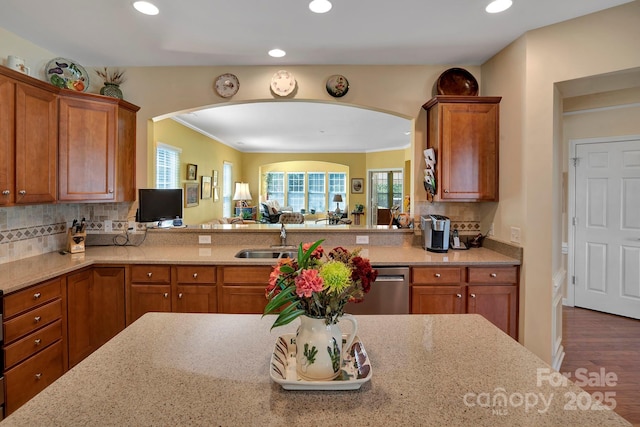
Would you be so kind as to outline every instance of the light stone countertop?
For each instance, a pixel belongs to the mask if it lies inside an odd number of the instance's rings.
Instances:
[[[554,426],[630,426],[625,420],[610,410],[572,409],[572,396],[578,396],[583,390],[569,382],[555,387],[538,374],[538,369],[553,372],[548,365],[479,315],[436,315],[358,316],[359,336],[367,352],[372,367],[372,378],[357,391],[285,391],[269,377],[269,362],[277,336],[294,331],[298,322],[270,331],[273,318],[253,315],[147,313],[3,421],[1,426],[282,426],[286,425],[307,426]],[[499,406],[494,397],[506,397],[506,406]]]
[[[6,294],[78,269],[96,264],[192,264],[215,265],[275,265],[275,259],[241,259],[234,256],[240,249],[269,247],[269,245],[250,244],[241,246],[231,245],[182,245],[98,246],[87,247],[84,253],[60,255],[57,251],[0,265],[0,289]],[[414,246],[377,246],[359,245],[362,249],[361,256],[369,258],[373,266],[456,265],[519,265],[521,261],[486,248],[477,248],[461,251],[450,250],[444,254],[433,253]],[[325,245],[326,251],[334,247]],[[350,250],[357,246],[350,246]]]

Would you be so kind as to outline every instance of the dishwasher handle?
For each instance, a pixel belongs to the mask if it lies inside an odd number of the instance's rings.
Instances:
[[[406,276],[402,275],[380,275],[376,278],[376,282],[403,282],[406,280]]]

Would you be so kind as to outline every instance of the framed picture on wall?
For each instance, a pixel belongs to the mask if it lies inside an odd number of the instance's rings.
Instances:
[[[212,173],[213,181],[212,183],[213,187],[217,187],[218,185],[218,172],[217,170],[213,170]]]
[[[198,206],[198,199],[199,187],[198,183],[185,183],[185,207],[193,207]]]
[[[212,177],[210,176],[202,176],[201,179],[201,199],[210,199],[212,196]]]
[[[361,178],[352,178],[351,181],[351,193],[356,193],[356,194],[365,192],[364,191],[364,180]]]
[[[186,180],[196,180],[197,178],[197,165],[193,164],[187,164],[187,167]]]

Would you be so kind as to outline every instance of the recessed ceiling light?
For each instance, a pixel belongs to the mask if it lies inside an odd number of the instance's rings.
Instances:
[[[269,51],[268,54],[272,57],[278,58],[283,57],[287,54],[286,53],[284,50],[278,49],[273,49]]]
[[[159,9],[153,4],[149,2],[145,1],[137,1],[133,3],[134,8],[140,12],[147,15],[156,15],[159,13]]]
[[[491,13],[498,13],[506,10],[512,6],[512,0],[494,0],[485,8],[486,12]]]
[[[327,0],[314,0],[310,2],[309,7],[310,10],[315,13],[319,13],[319,14],[328,12],[332,8],[332,4]]]

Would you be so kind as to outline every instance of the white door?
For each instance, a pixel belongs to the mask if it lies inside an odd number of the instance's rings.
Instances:
[[[622,141],[576,144],[575,197],[575,251],[574,255],[575,277],[574,297],[576,306],[634,318],[640,318],[640,139]]]

